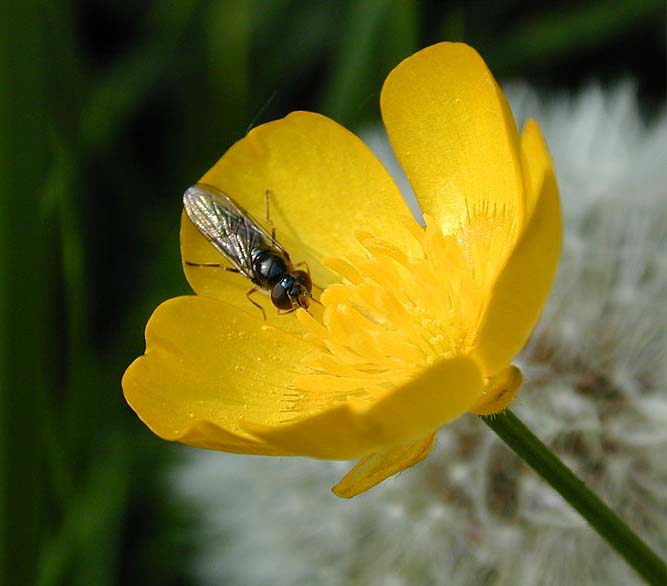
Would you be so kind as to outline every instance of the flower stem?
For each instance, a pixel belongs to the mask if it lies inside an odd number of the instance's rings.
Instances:
[[[509,409],[499,414],[491,416],[482,416],[481,419],[519,456],[570,504],[628,563],[648,584],[663,586],[667,583],[667,566],[642,540],[545,445]]]

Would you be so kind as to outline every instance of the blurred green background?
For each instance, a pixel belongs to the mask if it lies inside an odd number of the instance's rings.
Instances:
[[[151,435],[124,403],[119,380],[126,366],[143,351],[143,328],[152,310],[164,299],[189,292],[180,267],[178,236],[181,193],[251,127],[300,108],[320,111],[353,129],[379,118],[378,101],[382,79],[399,60],[422,47],[441,40],[464,40],[479,49],[499,79],[522,78],[545,90],[574,90],[592,78],[608,82],[627,77],[637,78],[643,107],[649,116],[665,100],[665,6],[662,0],[600,0],[538,4],[521,0],[490,2],[270,0],[70,1],[3,0],[0,4],[0,265],[0,357],[0,422],[3,435],[0,454],[0,579],[11,585],[189,584],[185,569],[191,548],[189,518],[165,494],[164,470],[178,450]]]

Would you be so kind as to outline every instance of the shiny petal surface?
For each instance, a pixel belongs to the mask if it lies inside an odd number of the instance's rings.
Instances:
[[[523,188],[519,154],[519,138],[513,116],[505,98],[492,75],[478,53],[467,45],[456,43],[440,43],[422,50],[403,61],[390,74],[385,82],[381,97],[382,114],[392,146],[413,187],[423,212],[437,218],[445,234],[450,233],[469,217],[480,210],[496,211],[513,219],[516,226],[521,226],[523,213]]]
[[[360,460],[332,490],[335,495],[342,498],[350,498],[362,493],[377,485],[386,479],[418,463],[429,455],[435,443],[436,434],[431,434],[417,441],[389,448],[365,457]]]
[[[549,153],[537,123],[529,120],[524,130],[522,142],[522,152],[527,186],[530,192],[526,199],[531,203],[532,212],[515,248],[501,272],[491,292],[489,304],[485,312],[476,342],[476,355],[483,367],[486,376],[491,376],[507,366],[523,347],[536,323],[551,288],[560,254],[562,231],[558,189]]]
[[[545,179],[545,174],[554,173],[552,160],[538,124],[535,120],[529,119],[526,123],[521,138],[521,157],[526,199],[525,221],[524,230],[534,213],[543,191],[542,187]]]
[[[300,356],[309,351],[309,347],[301,338],[288,335],[265,324],[256,311],[239,309],[217,300],[201,297],[182,297],[168,300],[156,309],[146,328],[147,349],[145,355],[135,360],[125,373],[122,384],[126,400],[148,427],[161,437],[199,447],[242,453],[275,455],[287,453],[253,436],[244,429],[246,421],[278,426],[292,407],[288,381],[299,371]]]
[[[408,383],[376,399],[349,399],[343,404],[280,427],[254,425],[248,429],[256,436],[284,451],[326,459],[351,459],[366,456],[391,446],[411,442],[430,434],[443,425],[469,410],[481,397],[483,383],[477,362],[467,358],[453,358],[440,361],[421,373]]]
[[[266,193],[269,189],[269,217],[275,227],[277,240],[286,248],[295,264],[304,261],[308,264],[314,283],[323,287],[334,281],[332,275],[321,263],[321,258],[358,253],[362,250],[354,234],[362,229],[379,234],[390,234],[394,243],[415,247],[414,238],[410,237],[406,224],[414,220],[394,181],[376,157],[358,137],[330,119],[311,112],[295,112],[282,119],[258,126],[229,149],[225,154],[200,180],[225,192],[270,231],[266,218]],[[183,260],[198,263],[221,263],[221,257],[205,240],[184,215],[181,230],[181,247]],[[230,296],[227,283],[234,281],[222,271],[186,266],[185,271],[188,280],[195,292],[228,300]]]

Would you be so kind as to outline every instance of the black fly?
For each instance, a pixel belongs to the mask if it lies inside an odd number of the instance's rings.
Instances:
[[[185,191],[183,198],[184,208],[189,218],[202,235],[235,267],[222,267],[228,270],[242,274],[255,285],[247,294],[248,299],[264,313],[263,308],[249,297],[258,290],[269,293],[273,304],[280,310],[292,311],[300,307],[307,308],[312,295],[312,283],[308,272],[295,269],[286,250],[275,238],[275,229],[271,235],[227,195],[214,187],[202,184],[196,184]],[[223,265],[189,263],[185,263],[194,266],[221,266]],[[267,193],[267,221],[268,219],[268,191]]]

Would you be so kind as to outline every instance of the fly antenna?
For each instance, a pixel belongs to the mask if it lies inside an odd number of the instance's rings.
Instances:
[[[246,130],[247,135],[255,125],[257,121],[264,113],[268,107],[274,99],[277,93],[275,89],[269,97],[259,109],[249,124]]]

